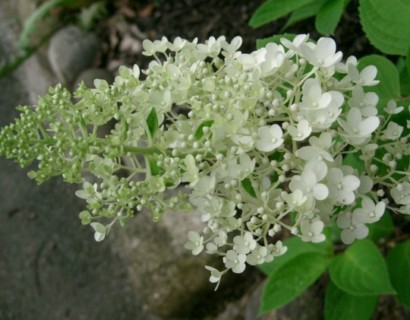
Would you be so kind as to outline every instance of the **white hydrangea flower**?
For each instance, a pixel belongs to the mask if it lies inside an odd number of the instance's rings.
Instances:
[[[328,132],[322,132],[319,137],[313,136],[309,139],[310,146],[306,146],[302,147],[298,150],[296,156],[306,161],[319,160],[325,160],[331,162],[335,161],[332,156],[328,151],[332,145],[332,135]]]
[[[358,86],[353,89],[352,93],[352,97],[349,101],[352,108],[358,108],[364,117],[376,116],[378,112],[376,107],[378,102],[379,102],[379,98],[376,93],[372,92],[364,92],[363,87]]]
[[[334,40],[330,38],[326,38],[322,37],[317,42],[317,44],[310,43],[302,43],[299,47],[302,54],[305,59],[314,66],[326,68],[335,66],[342,58],[342,52],[336,52],[336,44]]]
[[[256,248],[257,243],[253,236],[251,232],[246,232],[242,235],[234,236],[233,241],[233,250],[237,252],[239,254],[248,254],[248,253]]]
[[[323,229],[324,227],[324,223],[320,220],[311,220],[305,219],[301,221],[300,225],[301,235],[301,239],[305,242],[311,242],[316,243],[323,242],[326,238],[324,234],[322,234]]]
[[[196,184],[195,183],[194,189],[192,193],[192,198],[206,196],[212,194],[216,184],[216,179],[214,175],[209,175],[211,176],[204,176],[200,177]]]
[[[327,166],[325,162],[318,160],[314,160],[316,161],[311,161],[305,164],[304,170],[300,176],[298,175],[293,176],[289,185],[290,190],[294,192],[299,189],[306,195],[311,195],[318,200],[322,200],[326,199],[329,193],[328,187],[325,184],[319,183],[327,174]]]
[[[106,226],[98,222],[94,222],[90,223],[90,225],[94,230],[94,237],[95,241],[100,242],[104,240],[108,232],[108,230]]]
[[[238,149],[236,153],[239,154],[247,152],[253,149],[255,143],[254,138],[250,132],[250,130],[246,128],[240,128],[237,133],[237,134],[231,136],[232,141],[238,146]]]
[[[275,245],[270,247],[271,251],[271,252],[275,257],[280,256],[286,253],[288,249],[289,248],[285,246],[282,241],[279,240],[274,244]]]
[[[276,124],[271,125],[270,127],[266,126],[260,127],[258,130],[259,140],[256,144],[256,148],[260,151],[266,152],[270,152],[280,147],[283,143],[283,132],[280,126]]]
[[[292,208],[298,208],[304,205],[308,198],[300,189],[296,189],[296,190],[289,194],[285,192],[282,195],[283,198],[288,205]]]
[[[396,203],[399,204],[406,205],[410,205],[410,183],[406,182],[404,182],[399,184],[391,189],[390,193]]]
[[[216,290],[218,286],[220,281],[223,274],[224,273],[214,268],[209,266],[205,266],[205,269],[211,272],[210,279],[209,277],[209,282],[214,283],[218,283],[217,287],[214,289]]]
[[[347,66],[348,70],[348,74],[351,80],[358,85],[365,86],[373,86],[378,84],[380,82],[377,80],[375,80],[377,74],[377,70],[375,66],[368,66],[359,72],[357,68],[357,66],[352,63],[348,63]]]
[[[361,207],[354,210],[352,215],[353,223],[358,224],[363,224],[374,223],[380,220],[385,211],[385,204],[382,200],[376,204],[368,197],[364,197],[362,200]]]
[[[394,100],[389,100],[385,109],[383,110],[387,113],[391,115],[397,114],[404,110],[404,107],[402,106],[397,107],[397,102]]]
[[[391,121],[392,122],[389,122],[387,127],[383,132],[383,139],[390,140],[395,140],[399,139],[402,133],[404,128],[396,123]]]
[[[204,240],[203,236],[202,236],[197,232],[193,231],[189,231],[188,234],[188,242],[186,242],[185,247],[186,249],[191,250],[193,255],[197,255],[201,253],[204,248],[203,242]]]
[[[365,143],[370,137],[373,132],[379,127],[380,121],[377,116],[371,116],[363,119],[362,114],[358,108],[353,108],[348,112],[346,121],[339,119],[339,123],[343,129],[347,139],[349,142],[355,145],[360,145]]]
[[[168,49],[167,48],[168,41],[166,37],[162,37],[161,40],[158,40],[152,41],[148,39],[145,39],[142,44],[143,46],[144,51],[141,53],[146,56],[151,56],[155,54],[157,52],[164,52]]]
[[[302,141],[306,139],[311,134],[312,130],[307,120],[303,119],[297,124],[297,128],[291,125],[288,126],[287,130],[292,137],[293,141]]]
[[[337,226],[342,230],[341,234],[341,238],[342,242],[346,244],[350,244],[354,242],[357,238],[358,240],[363,239],[368,236],[369,231],[365,224],[357,224],[353,222],[352,216],[352,212],[344,212],[339,215],[337,221]]]
[[[236,251],[232,250],[228,250],[223,260],[224,263],[226,268],[231,269],[235,273],[241,273],[245,270],[246,266],[245,261],[246,263],[246,256],[245,254],[237,253]]]
[[[359,188],[360,184],[360,179],[353,175],[348,175],[344,176],[342,170],[338,168],[331,168],[328,173],[327,177],[329,192],[329,197],[335,200],[344,205],[352,204],[355,200],[355,196],[354,191]]]
[[[176,37],[173,42],[174,43],[168,42],[167,45],[170,50],[171,50],[176,52],[181,50],[187,45],[188,41],[179,37]]]
[[[298,122],[305,118],[314,131],[328,129],[341,113],[341,107],[344,101],[344,97],[339,91],[334,91],[322,92],[321,84],[317,78],[310,78],[303,84],[302,91],[302,101],[298,104],[295,112],[293,116]]]
[[[249,265],[253,265],[254,266],[259,265],[265,262],[269,252],[267,248],[263,246],[259,245],[257,245],[252,251],[251,253],[247,255],[247,260],[246,260]]]
[[[248,70],[252,69],[254,70],[258,70],[262,76],[266,76],[270,75],[276,71],[283,63],[285,59],[285,54],[283,46],[273,43],[269,43],[266,47],[258,49],[250,54],[241,54],[237,59],[242,63],[244,70]]]
[[[305,34],[301,34],[296,36],[295,37],[292,41],[291,41],[285,38],[281,38],[281,40],[280,40],[284,47],[285,47],[291,50],[288,51],[288,55],[292,56],[292,53],[297,53],[300,55],[301,55],[300,48],[300,46],[308,41],[309,37],[309,35]]]

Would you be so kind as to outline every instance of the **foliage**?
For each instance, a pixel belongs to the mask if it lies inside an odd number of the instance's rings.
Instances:
[[[326,253],[330,262],[328,267],[330,278],[327,286],[325,304],[325,319],[370,319],[376,307],[379,296],[385,294],[397,294],[397,300],[405,306],[409,306],[408,282],[410,269],[409,240],[400,240],[394,237],[394,223],[392,217],[392,207],[388,205],[379,221],[369,226],[368,240],[360,240],[339,254]],[[371,44],[384,53],[402,55],[396,66],[391,60],[379,55],[366,56],[359,60],[357,76],[371,64],[379,70],[376,78],[380,82],[370,88],[365,88],[363,93],[377,108],[379,115],[385,114],[385,121],[383,127],[387,130],[397,128],[403,135],[409,132],[409,106],[410,84],[409,78],[410,70],[410,40],[408,31],[410,27],[407,17],[410,12],[410,4],[402,1],[359,0],[359,15],[363,29]],[[289,16],[283,30],[306,18],[315,17],[315,27],[318,32],[325,35],[333,34],[342,15],[349,1],[333,0],[294,2],[283,3],[279,0],[268,0],[257,9],[250,22],[250,26],[257,27],[282,17]],[[374,154],[381,159],[374,164],[366,163],[363,167],[363,148],[361,155],[351,153],[344,158],[343,163],[356,169],[359,173],[373,171],[386,177],[391,169],[403,172],[407,171],[409,161],[408,154],[403,154],[396,147],[400,140],[407,144],[398,134],[390,143],[376,143],[373,147],[378,149]],[[281,268],[285,268],[280,261],[285,260],[286,256],[277,258],[273,263],[260,266],[268,276],[260,308],[263,313],[278,307],[281,298],[271,299],[272,295],[280,295],[288,289],[277,290],[273,284],[293,282],[291,275],[285,280],[286,273],[280,272]],[[314,252],[311,247],[301,243],[293,243],[290,238],[283,243],[294,253],[293,259],[305,256],[306,252]],[[259,40],[256,45],[265,46],[271,42],[279,43],[281,37],[293,39],[294,35],[285,34]],[[393,200],[404,203],[405,195],[400,201],[397,197],[395,188],[403,189],[401,183],[392,184],[390,194]],[[378,248],[377,244],[383,243],[387,238],[391,238],[396,247],[387,249],[383,247]],[[382,187],[376,192],[379,196],[388,194],[388,189]],[[297,263],[302,265],[301,269],[306,270],[312,266],[302,260]],[[335,232],[332,236],[343,240],[347,235]],[[356,209],[347,215],[352,219],[360,212]],[[346,222],[338,218],[339,227]],[[385,258],[380,250],[388,252]],[[396,104],[403,104],[398,110]],[[299,295],[305,288],[299,288]],[[392,172],[392,177],[399,177]],[[356,58],[348,57],[347,61]]]
[[[408,18],[410,11],[410,2],[398,0],[387,1],[383,0],[359,0],[359,11],[360,21],[367,37],[374,46],[382,52],[386,54],[394,54],[406,56],[408,51],[410,40],[410,22]],[[302,1],[272,0],[266,0],[254,13],[249,23],[251,26],[256,28],[283,17],[288,17],[282,31],[298,22],[308,18],[314,17],[316,30],[323,35],[333,35],[340,20],[350,1],[351,0],[306,0]]]

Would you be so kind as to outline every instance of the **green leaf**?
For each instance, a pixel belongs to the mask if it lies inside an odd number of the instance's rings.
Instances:
[[[156,110],[155,108],[152,108],[148,116],[147,117],[146,121],[151,138],[152,136],[153,138],[156,132],[157,132],[159,123],[158,124],[158,119],[157,115]]]
[[[262,314],[282,306],[291,301],[307,289],[312,284],[316,281],[325,270],[328,264],[330,259],[323,254],[315,252],[310,252],[298,256],[288,261],[278,270],[273,275],[269,277],[263,291],[259,313]]]
[[[401,95],[400,94],[400,87],[399,76],[398,71],[395,65],[388,59],[378,55],[370,55],[360,59],[359,65],[359,70],[363,69],[369,65],[374,65],[378,70],[377,74],[376,79],[380,81],[378,85],[374,86],[368,88],[368,91],[372,91],[376,93],[379,97],[379,101],[378,106],[379,112],[382,113],[384,108],[386,105],[388,100],[393,99],[399,99]]]
[[[410,19],[408,18],[410,15],[410,1],[396,0],[360,0],[359,9],[360,20],[364,31],[371,44],[386,54],[406,55],[410,41]]]
[[[410,55],[409,57],[410,51],[407,56],[405,60],[402,56],[397,62],[396,66],[398,70],[400,79],[400,91],[403,96],[410,96],[410,74],[408,70],[408,66],[410,63]]]
[[[344,11],[344,0],[327,0],[325,4],[321,7],[316,17],[315,26],[318,32],[324,35],[329,35],[333,34],[339,22]]]
[[[249,22],[249,26],[256,28],[275,20],[284,16],[285,16],[295,10],[302,7],[307,4],[312,2],[315,0],[268,0],[258,7]]]
[[[164,170],[157,165],[157,160],[154,158],[148,158],[150,168],[150,172],[152,176],[157,176],[161,174]]]
[[[318,0],[310,3],[298,9],[293,11],[290,16],[283,28],[281,29],[282,31],[298,22],[314,16],[318,13],[319,10],[322,6],[327,0]]]
[[[214,122],[214,120],[210,119],[211,120],[206,120],[201,123],[196,130],[194,134],[194,136],[195,140],[199,140],[203,137],[204,133],[204,128],[207,127],[211,127]]]
[[[369,230],[369,233],[368,238],[374,241],[377,241],[383,238],[387,238],[388,237],[393,233],[394,229],[394,224],[391,215],[389,211],[386,211],[378,222],[367,225]]]
[[[243,187],[245,189],[248,194],[255,198],[256,198],[256,193],[252,185],[252,183],[250,179],[248,178],[246,178],[241,181],[242,188]]]
[[[329,281],[326,291],[325,298],[325,320],[343,320],[347,319],[362,320],[369,320],[374,312],[378,301],[378,296],[362,296],[360,297],[349,294],[339,289],[333,282]]]
[[[277,257],[271,262],[260,265],[257,267],[261,270],[267,275],[271,275],[281,268],[284,264],[298,256],[308,253],[319,253],[330,256],[332,249],[332,241],[330,231],[329,229],[325,229],[326,240],[324,242],[315,244],[307,242],[303,242],[299,237],[293,237],[285,240],[283,243],[288,249],[284,255]]]
[[[410,239],[396,246],[396,247],[389,252],[386,259],[392,283],[397,292],[397,299],[404,305],[410,309]]]
[[[396,293],[390,282],[386,264],[384,259],[377,247],[372,241],[366,239],[357,242],[350,246],[345,252],[334,258],[329,268],[330,277],[335,284],[342,290],[349,294],[361,296],[369,295],[392,294]]]
[[[295,34],[285,33],[286,34],[277,35],[262,39],[257,39],[256,44],[257,49],[259,49],[266,46],[269,43],[274,43],[278,44],[282,43],[279,41],[283,38],[287,39],[291,41],[294,39],[296,35]]]
[[[363,173],[365,170],[364,164],[363,161],[360,160],[359,155],[360,154],[354,153],[350,153],[345,157],[343,159],[343,164],[346,165],[350,166],[355,169],[358,170],[359,174]]]
[[[406,64],[407,74],[410,75],[410,46],[407,51],[406,58]]]

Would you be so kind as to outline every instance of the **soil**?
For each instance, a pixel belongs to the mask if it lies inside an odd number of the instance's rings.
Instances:
[[[131,32],[138,38],[138,32],[144,33],[150,40],[159,39],[163,36],[173,40],[177,36],[188,39],[198,38],[199,41],[204,41],[211,36],[217,37],[223,35],[231,39],[239,34],[243,39],[241,52],[250,52],[255,50],[256,40],[283,33],[309,33],[314,40],[320,37],[314,26],[314,17],[295,24],[284,31],[280,31],[286,22],[287,18],[283,18],[256,29],[250,27],[248,23],[253,13],[265,1],[261,0],[168,0],[135,1],[129,0],[114,1],[109,9],[110,17],[101,22],[97,27],[97,31],[105,41],[105,45],[101,59],[101,64],[112,70],[110,63],[116,61],[116,65],[131,65],[136,64],[143,65],[147,62],[138,50],[124,50],[121,40]],[[358,0],[352,0],[344,13],[334,36],[339,48],[345,56],[354,55],[359,57],[378,51],[372,47],[363,33],[358,16]]]

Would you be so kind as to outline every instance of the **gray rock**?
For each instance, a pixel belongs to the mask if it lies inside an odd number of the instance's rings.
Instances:
[[[76,186],[68,185],[57,178],[38,186],[26,176],[26,170],[21,169],[8,160],[0,159],[0,241],[2,245],[0,252],[0,320],[13,320],[97,319],[106,320],[118,319],[127,320],[159,320],[142,310],[138,294],[132,286],[127,273],[127,269],[118,254],[112,251],[110,241],[100,244],[94,243],[91,230],[81,227],[77,215],[84,205],[82,201],[74,196]],[[28,75],[35,73],[38,82],[48,83],[38,64],[35,70],[31,64],[25,64],[16,73],[9,77],[0,79],[1,92],[0,99],[0,127],[9,124],[17,115],[15,105],[31,103],[30,96],[39,88],[33,88],[33,78],[28,82]],[[8,57],[14,53],[16,36],[6,23],[12,16],[0,0],[0,57]]]
[[[94,34],[86,32],[75,26],[69,26],[60,30],[51,38],[48,51],[48,56],[51,67],[61,82],[66,85],[71,85],[81,72],[92,65],[93,60],[94,60],[99,49],[99,42],[97,38]]]
[[[174,212],[166,213],[160,222],[154,223],[149,212],[141,212],[126,225],[125,229],[115,231],[116,247],[127,264],[129,274],[136,289],[140,294],[147,309],[165,318],[187,319],[192,312],[192,308],[205,296],[213,294],[213,285],[208,282],[209,273],[204,268],[204,264],[209,264],[213,258],[208,255],[194,256],[184,247],[188,230],[198,230],[202,227],[197,215]]]

